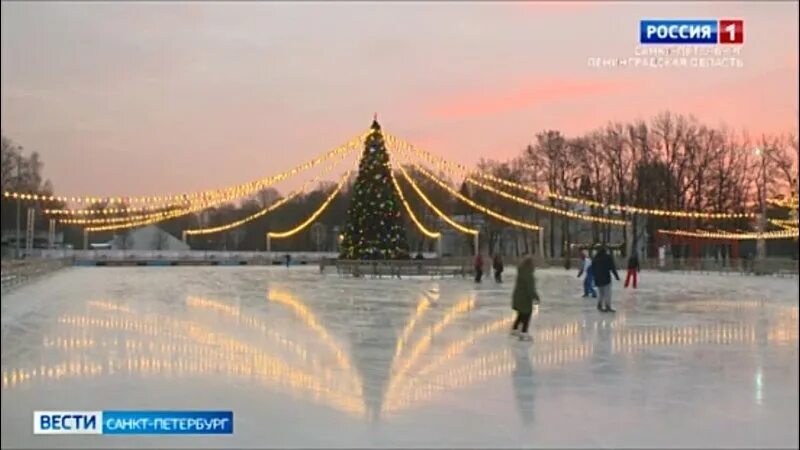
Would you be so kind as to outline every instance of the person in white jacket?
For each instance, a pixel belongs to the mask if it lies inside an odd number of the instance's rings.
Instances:
[[[596,298],[597,294],[594,288],[594,281],[591,268],[592,260],[587,250],[582,251],[582,263],[578,275],[577,275],[579,279],[584,274],[584,279],[583,286],[584,290],[583,297],[589,297]]]

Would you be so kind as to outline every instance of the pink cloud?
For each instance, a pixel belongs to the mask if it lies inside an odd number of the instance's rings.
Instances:
[[[611,80],[593,79],[580,80],[576,79],[552,79],[531,81],[513,89],[490,92],[476,92],[461,94],[457,98],[446,100],[429,108],[429,112],[432,116],[442,118],[459,118],[491,115],[521,110],[545,103],[605,94],[622,90],[631,86],[630,80],[615,79]]]

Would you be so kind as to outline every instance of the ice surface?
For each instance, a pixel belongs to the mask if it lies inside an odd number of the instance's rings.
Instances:
[[[478,286],[469,279],[351,279],[298,267],[145,267],[137,268],[71,268],[2,296],[2,447],[455,447],[591,446],[736,447],[798,446],[798,285],[796,279],[643,272],[638,291],[614,286],[615,315],[598,313],[592,300],[580,299],[581,285],[574,271],[542,270],[536,274],[543,301],[532,321],[534,343],[519,342],[508,337],[513,270],[501,286],[489,280]],[[105,409],[207,409],[235,411],[234,436],[32,436],[32,410],[101,410]]]

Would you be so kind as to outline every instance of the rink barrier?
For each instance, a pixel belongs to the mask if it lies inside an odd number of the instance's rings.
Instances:
[[[458,277],[466,277],[470,272],[469,258],[429,258],[427,259],[397,260],[348,260],[338,259],[321,262],[319,271],[323,272],[326,265],[335,266],[338,275],[342,277],[346,276],[380,278],[384,277],[399,278],[406,276],[423,276],[433,278],[443,278],[447,276]]]
[[[72,261],[68,259],[26,259],[22,260],[2,261],[2,278],[1,285],[4,290],[12,289],[71,265]]]
[[[746,258],[718,260],[713,259],[669,258],[662,261],[655,259],[648,259],[640,260],[640,266],[642,270],[655,270],[664,272],[703,273],[727,275],[765,275],[783,277],[795,277],[799,275],[798,260],[783,258],[766,258],[762,260],[751,260]],[[582,261],[578,258],[567,259],[557,259],[537,260],[537,266],[544,267],[559,267],[577,271]],[[615,262],[621,277],[627,270],[627,258],[616,257]]]

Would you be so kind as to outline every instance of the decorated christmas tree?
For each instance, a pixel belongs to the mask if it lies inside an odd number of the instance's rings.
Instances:
[[[391,179],[389,159],[381,129],[376,117],[372,124],[370,132],[365,140],[365,147],[359,163],[359,171],[353,189],[353,195],[347,214],[348,220],[344,230],[340,257],[346,259],[400,259],[408,257],[408,246],[401,213],[401,204]]]

